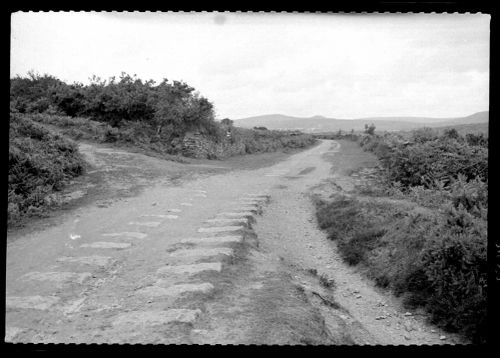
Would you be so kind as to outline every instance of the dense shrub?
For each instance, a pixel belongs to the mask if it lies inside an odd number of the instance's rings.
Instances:
[[[480,136],[469,136],[469,140],[458,134],[457,130],[450,129],[440,136],[430,128],[424,128],[412,132],[409,140],[405,140],[402,136],[394,134],[380,136],[365,135],[359,139],[359,143],[364,149],[372,152],[378,156],[387,171],[387,179],[391,182],[399,182],[404,190],[417,186],[431,189],[443,185],[447,186],[461,175],[465,176],[467,181],[472,180],[477,177],[483,181],[487,180],[488,174],[488,157],[487,140]]]
[[[287,149],[304,148],[315,143],[316,139],[312,135],[288,131],[266,130],[254,130],[235,127],[232,132],[232,141],[236,143],[243,143],[247,154],[263,152],[270,152],[283,149]]]
[[[460,203],[458,210],[450,203],[447,211],[437,214],[410,213],[394,207],[342,197],[331,202],[318,201],[317,206],[317,216],[320,227],[326,230],[330,239],[335,240],[342,258],[350,265],[363,265],[366,269],[367,275],[379,285],[393,290],[395,294],[403,296],[406,304],[413,306],[422,306],[430,313],[434,322],[448,330],[461,333],[477,342],[485,340],[486,300],[486,281],[487,271],[486,252],[487,234],[485,221],[469,214]]]
[[[24,116],[20,114],[11,114],[10,119],[9,144],[8,210],[8,220],[9,224],[15,223],[24,216],[41,212],[48,204],[46,199],[47,195],[55,191],[61,190],[68,179],[83,174],[83,160],[79,153],[75,144],[59,136],[53,134]]]
[[[50,75],[39,75],[31,73],[26,78],[18,77],[11,79],[11,109],[21,113],[40,113],[59,114],[74,117],[83,117],[106,123],[116,128],[127,122],[139,122],[144,125],[155,129],[157,136],[161,133],[164,138],[172,139],[183,135],[189,131],[198,131],[211,135],[217,135],[217,125],[214,120],[213,105],[205,98],[201,96],[191,87],[183,82],[175,81],[171,83],[166,79],[157,84],[152,80],[144,81],[136,77],[123,73],[117,80],[114,76],[107,81],[95,76],[90,79],[90,85],[76,83],[69,85]],[[114,140],[111,133],[109,139]]]
[[[396,205],[388,206],[375,201],[361,201],[351,198],[338,198],[332,202],[319,202],[316,207],[319,226],[328,232],[330,238],[337,241],[340,254],[348,264],[365,266],[367,275],[380,286],[387,287],[403,297],[407,305],[424,307],[431,315],[433,321],[448,330],[460,333],[477,343],[484,342],[486,335],[486,320],[487,262],[486,258],[488,197],[488,140],[481,134],[462,135],[452,128],[439,133],[429,128],[424,128],[406,134],[364,135],[358,136],[357,141],[363,148],[376,154],[385,169],[386,185],[385,192],[391,196],[421,205],[430,209],[410,211]]]

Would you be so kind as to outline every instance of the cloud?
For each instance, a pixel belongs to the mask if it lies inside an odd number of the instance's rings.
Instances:
[[[15,13],[12,18],[12,43],[11,74],[24,73],[31,69],[49,73],[68,81],[86,81],[92,74],[107,77],[126,71],[146,79],[152,78],[158,81],[164,78],[186,81],[214,103],[221,117],[237,118],[267,113],[281,113],[299,116],[321,115],[346,118],[391,115],[457,116],[487,109],[489,92],[489,15],[427,14],[400,15],[262,14],[207,13],[203,14],[117,13]]]

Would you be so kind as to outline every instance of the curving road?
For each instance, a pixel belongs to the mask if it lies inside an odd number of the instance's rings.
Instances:
[[[138,195],[105,207],[91,205],[79,209],[59,224],[24,236],[8,244],[6,286],[6,341],[16,342],[137,343],[348,344],[411,344],[401,335],[362,323],[363,317],[352,308],[346,309],[336,303],[332,290],[320,285],[318,277],[306,270],[322,263],[321,255],[329,258],[331,249],[322,233],[316,229],[310,200],[305,195],[331,176],[331,163],[324,158],[338,154],[340,144],[322,140],[319,145],[270,167],[253,170],[240,170],[193,179],[176,186],[159,183]],[[439,343],[432,335],[423,335],[420,342]],[[309,254],[311,242],[318,247]],[[364,283],[367,290],[374,290]]]

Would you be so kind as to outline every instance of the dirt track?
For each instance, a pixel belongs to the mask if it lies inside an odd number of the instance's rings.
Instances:
[[[424,324],[422,319],[404,315],[396,300],[377,290],[357,273],[343,265],[323,233],[316,228],[309,193],[322,190],[320,184],[331,176],[332,159],[342,150],[338,143],[324,141],[316,146],[269,167],[231,170],[224,164],[219,168],[201,163],[190,165],[189,176],[173,175],[177,167],[180,174],[185,164],[165,162],[166,170],[160,162],[140,155],[111,150],[108,154],[114,156],[125,174],[147,166],[151,170],[138,170],[141,191],[131,188],[126,176],[122,181],[123,187],[113,182],[115,193],[123,190],[128,192],[118,201],[103,199],[72,210],[49,227],[19,235],[7,245],[7,279],[6,340],[16,342],[155,343],[331,344],[439,344],[441,332]],[[306,269],[314,269],[335,280],[335,287],[331,289],[319,283],[318,276]],[[86,147],[87,159],[99,168],[99,156],[93,156],[93,147]],[[386,313],[392,318],[381,321],[375,318]],[[104,175],[102,168],[87,175]]]

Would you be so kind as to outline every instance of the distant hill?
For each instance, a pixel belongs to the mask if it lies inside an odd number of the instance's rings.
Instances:
[[[476,113],[466,117],[451,118],[411,117],[372,117],[356,119],[343,119],[329,118],[321,116],[305,117],[296,117],[277,114],[264,115],[239,119],[234,120],[234,125],[239,127],[252,128],[255,126],[263,126],[269,129],[297,129],[306,132],[324,132],[341,130],[346,131],[353,129],[356,131],[363,130],[365,124],[374,123],[378,131],[392,131],[409,130],[425,126],[432,127],[437,127],[452,126],[466,124],[471,124],[488,123],[489,119],[489,112],[485,111]]]
[[[453,128],[457,130],[459,134],[464,135],[470,133],[478,134],[481,133],[487,137],[488,137],[489,133],[488,123],[475,123],[471,124],[463,124],[448,126],[441,127],[437,127],[435,128],[438,132],[442,132],[445,130]]]

